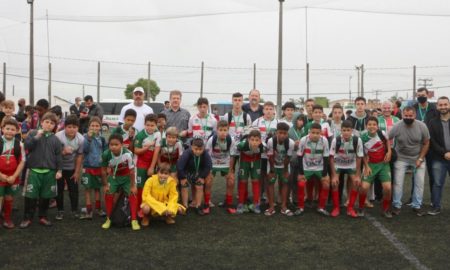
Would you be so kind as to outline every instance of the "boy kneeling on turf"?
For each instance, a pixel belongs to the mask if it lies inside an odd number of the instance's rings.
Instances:
[[[307,181],[314,181],[315,178],[321,181],[321,188],[319,196],[319,202],[317,212],[328,217],[329,213],[325,209],[325,204],[328,198],[330,180],[327,174],[327,169],[329,154],[328,139],[321,135],[322,129],[321,125],[317,123],[313,123],[310,128],[309,135],[302,138],[297,153],[299,161],[298,162],[299,166],[298,187],[298,208],[295,212],[295,215],[301,215],[304,211],[305,183]],[[312,198],[312,194],[308,194],[308,199]]]
[[[203,195],[203,191],[205,183],[205,179],[209,176],[212,166],[211,158],[205,150],[204,142],[202,136],[194,138],[190,149],[183,152],[177,163],[178,176],[181,186],[182,204],[186,209],[188,206],[188,189],[190,185],[194,185],[196,187],[193,191],[193,204],[197,214],[204,215],[203,209],[201,206]]]
[[[133,155],[123,144],[123,139],[122,135],[116,133],[109,136],[109,149],[104,152],[102,156],[102,180],[104,188],[107,217],[106,221],[102,226],[103,229],[109,229],[111,225],[111,221],[110,218],[113,210],[114,200],[114,195],[119,193],[120,189],[128,196],[131,215],[131,225],[133,230],[139,230],[140,226],[137,220],[137,190],[135,180],[135,168],[133,160]]]
[[[268,140],[267,148],[268,148],[267,154],[269,159],[270,167],[268,191],[269,208],[265,211],[264,215],[270,216],[275,213],[275,208],[274,204],[275,196],[275,189],[274,185],[278,179],[281,184],[281,213],[288,216],[292,216],[294,214],[287,208],[288,190],[289,170],[290,158],[294,149],[295,145],[294,141],[288,138],[289,125],[283,121],[277,124],[276,135]]]
[[[359,197],[359,208],[358,216],[364,216],[364,206],[368,191],[375,178],[379,178],[382,183],[383,190],[382,215],[387,218],[392,218],[392,213],[390,212],[391,196],[391,183],[390,164],[391,154],[392,154],[389,140],[384,133],[378,127],[378,119],[372,116],[367,118],[367,129],[361,133],[361,139],[363,143],[365,152],[363,177]]]
[[[355,202],[358,195],[358,190],[361,181],[360,177],[361,159],[364,157],[362,140],[353,134],[353,126],[351,121],[347,120],[341,124],[341,134],[334,138],[331,144],[330,153],[330,163],[332,178],[331,184],[332,186],[332,191],[333,209],[331,213],[332,218],[338,216],[340,212],[339,197],[339,179],[341,174],[346,174],[349,176],[351,183],[351,192],[347,195],[349,198],[349,202],[347,206],[347,215],[353,217],[357,217],[354,207]]]
[[[158,173],[150,177],[145,183],[142,195],[142,202],[141,206],[144,216],[141,222],[142,226],[149,226],[149,218],[164,217],[166,224],[174,224],[176,215],[178,211],[184,212],[185,208],[181,205],[178,204],[177,181],[170,176],[170,165],[167,163],[160,163]]]
[[[241,141],[237,146],[237,150],[240,152],[239,181],[238,187],[239,203],[236,210],[236,213],[241,214],[251,211],[257,214],[261,214],[260,205],[260,195],[261,161],[261,157],[265,150],[264,144],[262,142],[260,130],[251,130],[246,139]],[[253,205],[247,206],[243,204],[247,201],[247,185],[249,177],[252,183]]]
[[[233,167],[234,163],[234,158],[236,150],[235,140],[228,134],[229,126],[227,121],[222,120],[218,122],[217,129],[217,134],[216,134],[209,138],[206,148],[212,160],[212,171],[209,177],[212,186],[212,180],[218,172],[219,174],[226,179],[226,185],[225,206],[230,214],[234,214],[236,211],[232,205],[233,200],[234,178],[234,171]],[[205,214],[209,213],[209,204],[210,194],[207,194],[205,189],[205,203],[206,207],[204,210]]]

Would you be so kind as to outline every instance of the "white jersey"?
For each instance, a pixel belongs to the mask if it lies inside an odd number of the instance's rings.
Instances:
[[[299,148],[297,152],[297,156],[303,156],[303,167],[305,171],[322,171],[324,167],[324,157],[329,157],[329,151],[328,140],[322,135],[317,142],[310,141],[310,135],[307,135],[300,140]]]
[[[196,115],[191,116],[189,120],[188,127],[188,133],[190,137],[194,137],[194,138],[198,137],[203,138],[205,144],[210,136],[211,136],[216,129],[217,125],[217,121],[214,116],[209,115],[209,114],[204,118],[200,118],[198,114],[194,114]]]
[[[284,168],[284,163],[286,156],[291,157],[294,151],[295,143],[292,139],[287,138],[286,140],[290,141],[289,142],[288,146],[289,145],[288,149],[285,149],[285,142],[279,143],[278,141],[276,146],[274,148],[273,142],[273,138],[268,139],[267,148],[267,155],[270,156],[274,156],[274,167],[277,168]]]
[[[128,109],[132,109],[136,111],[137,117],[136,115],[136,120],[133,126],[137,131],[140,131],[144,129],[145,119],[146,115],[151,114],[153,113],[153,109],[144,103],[142,106],[135,106],[133,102],[129,104],[124,106],[121,110],[121,112],[119,116],[119,121],[120,123],[124,123],[124,117],[125,113]]]
[[[232,138],[238,143],[241,139],[248,131],[252,124],[251,118],[249,114],[246,114],[246,118],[244,122],[244,113],[242,112],[238,115],[233,115],[229,118],[229,113],[227,113],[221,118],[226,121],[230,120],[229,123],[229,133]]]
[[[236,156],[237,149],[236,148],[236,144],[235,140],[231,137],[230,145],[228,150],[227,148],[228,144],[227,140],[223,141],[217,138],[213,148],[213,143],[214,137],[210,137],[206,145],[206,149],[208,152],[212,160],[212,168],[230,168],[230,156]]]
[[[349,141],[345,141],[342,137],[341,140],[341,144],[339,148],[340,149],[336,149],[337,140],[338,139],[334,138],[331,144],[330,151],[330,156],[334,156],[335,165],[336,169],[347,169],[356,170],[356,159],[357,157],[361,158],[364,157],[364,149],[362,141],[360,138],[357,138],[358,141],[357,146],[357,150],[353,149],[353,136]]]

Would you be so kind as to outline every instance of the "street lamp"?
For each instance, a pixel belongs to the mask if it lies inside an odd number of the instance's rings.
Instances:
[[[283,4],[284,0],[278,0],[280,5],[279,6],[279,29],[278,50],[278,64],[277,85],[277,115],[279,116],[281,115],[282,97],[282,43],[283,21]]]
[[[30,60],[29,66],[30,70],[29,71],[29,96],[30,104],[34,106],[34,47],[33,42],[34,44],[33,27],[33,4],[34,0],[27,0],[27,3],[30,4],[30,57],[29,62]]]

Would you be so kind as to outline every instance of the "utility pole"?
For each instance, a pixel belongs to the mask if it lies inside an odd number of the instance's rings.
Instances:
[[[279,0],[279,21],[278,52],[278,62],[277,83],[277,115],[279,116],[281,115],[282,97],[282,70],[283,66],[282,66],[283,44],[283,4],[284,0]]]
[[[306,98],[309,99],[310,86],[309,79],[309,63],[306,63],[306,89],[307,87],[306,91],[307,89],[306,94]]]
[[[82,88],[82,99],[84,99],[85,95],[85,85],[83,85]]]
[[[253,88],[251,89],[256,89],[256,63],[254,63],[253,68]]]
[[[30,104],[34,106],[34,34],[33,27],[34,29],[33,20],[34,20],[33,15],[33,4],[34,0],[27,0],[27,3],[30,4],[30,53],[29,58],[30,56],[29,63],[29,92]]]
[[[51,63],[48,63],[49,72],[48,75],[48,100],[51,107],[52,93],[51,89],[52,75],[52,67]]]
[[[3,65],[3,86],[2,90],[3,88],[3,93],[6,98],[6,62],[4,62]]]
[[[357,71],[357,96],[360,96],[360,68],[359,66],[355,66],[355,68]]]
[[[98,68],[97,73],[98,71],[97,78],[97,101],[99,104],[100,100],[100,62],[98,62]]]
[[[362,64],[360,68],[361,68],[361,96],[364,97],[364,71],[365,73],[364,69],[364,65]]]
[[[416,84],[417,80],[416,77],[416,65],[414,65],[413,68],[413,98],[416,91]]]
[[[147,99],[148,97],[148,101],[150,104],[151,100],[151,63],[149,60],[148,65],[148,95]]]
[[[203,93],[204,79],[204,63],[202,60],[201,65],[201,75],[200,90],[200,97],[203,97]]]
[[[420,78],[422,79],[418,79],[419,83],[419,86],[427,88],[432,86],[433,85],[432,83],[433,79],[431,78]]]

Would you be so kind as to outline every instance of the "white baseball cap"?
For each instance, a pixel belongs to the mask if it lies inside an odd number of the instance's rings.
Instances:
[[[144,89],[141,87],[136,87],[133,91],[133,93],[140,92],[144,94],[145,94]]]

